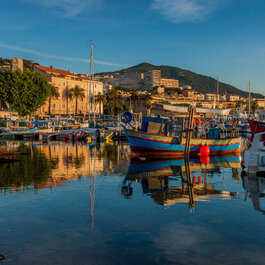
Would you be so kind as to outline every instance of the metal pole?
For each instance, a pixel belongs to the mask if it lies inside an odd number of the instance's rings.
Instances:
[[[11,131],[11,113],[12,109],[11,108],[11,103],[10,106],[10,133]]]
[[[91,92],[92,76],[92,71],[93,57],[92,44],[92,40],[91,42],[91,50],[90,65],[90,77],[89,88],[88,103],[89,114],[88,114],[89,116],[88,119],[90,123],[90,119],[91,105]]]
[[[219,106],[219,76],[217,76],[217,93],[216,97],[217,105],[217,109]]]
[[[249,114],[250,116],[251,110],[251,81],[249,81],[249,107],[248,105]]]
[[[193,127],[193,118],[195,111],[195,107],[189,107],[189,115],[188,126],[186,139],[185,154],[185,158],[188,159],[190,151],[190,144],[192,135]]]

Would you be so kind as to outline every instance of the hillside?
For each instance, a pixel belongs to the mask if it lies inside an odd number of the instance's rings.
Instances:
[[[161,65],[162,66],[157,66],[144,62],[140,64],[129,68],[118,71],[111,73],[121,73],[121,74],[125,73],[146,72],[152,70],[161,70],[162,79],[163,78],[176,79],[180,81],[180,85],[191,85],[196,92],[209,93],[216,93],[216,88],[217,80],[211,77],[195,73],[191,71],[183,69],[176,67]],[[231,85],[220,82],[220,94],[235,94],[239,95],[243,97],[248,97],[248,91],[243,91]],[[252,93],[252,97],[259,98],[263,98],[264,96],[256,93]],[[110,72],[108,73],[100,73],[103,74],[111,74]]]
[[[24,69],[28,69],[32,71],[33,69],[33,65],[36,64],[38,64],[30,60],[27,60],[23,59],[23,63]],[[11,68],[12,60],[13,59],[10,59],[0,58],[0,69],[3,66],[10,66]]]

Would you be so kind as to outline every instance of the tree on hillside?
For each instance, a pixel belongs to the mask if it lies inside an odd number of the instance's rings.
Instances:
[[[106,102],[106,96],[100,92],[98,92],[98,93],[95,97],[95,102],[99,104],[99,111],[101,115],[102,113],[102,108]]]
[[[83,99],[85,96],[85,90],[77,85],[75,87],[70,89],[70,99],[73,98],[75,98],[75,114],[77,114],[78,104],[78,99]]]
[[[60,95],[57,87],[56,87],[52,85],[50,85],[51,91],[51,93],[49,97],[49,107],[48,114],[51,115],[51,106],[52,98],[54,98],[58,99]]]
[[[24,116],[29,115],[40,108],[45,103],[51,92],[51,89],[47,79],[38,72],[33,72],[26,70],[23,72],[19,71],[11,72],[11,70],[6,70],[0,73],[0,101],[2,105],[10,104],[13,109],[17,111],[20,116]]]
[[[14,80],[13,79],[13,75],[11,71],[7,70],[3,71],[5,72],[0,73],[0,99],[1,107],[3,108],[7,108],[8,106],[9,105],[13,103],[14,99],[13,100],[14,89],[13,84]]]

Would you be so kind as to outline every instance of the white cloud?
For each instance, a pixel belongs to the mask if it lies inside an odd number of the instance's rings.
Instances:
[[[180,23],[194,21],[200,21],[221,7],[226,0],[153,0],[151,7],[154,10],[160,13],[168,20],[175,23]]]
[[[22,52],[31,54],[42,57],[54,59],[61,60],[76,62],[86,63],[90,63],[90,59],[81,58],[73,57],[61,56],[51,55],[46,53],[33,50],[29,49],[22,48],[17,46],[9,45],[4,43],[0,43],[0,47],[9,49]],[[95,60],[93,61],[97,64],[114,67],[119,67],[124,68],[122,67],[127,67],[129,66],[117,64],[109,62]]]
[[[46,8],[55,9],[59,9],[59,10],[63,16],[68,17],[73,17],[78,15],[92,8],[94,8],[100,5],[103,0],[22,0],[22,1],[34,4],[38,4]]]

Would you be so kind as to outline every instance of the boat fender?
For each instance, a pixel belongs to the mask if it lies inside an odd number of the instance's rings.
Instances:
[[[127,111],[123,113],[122,116],[122,121],[125,123],[130,123],[132,120],[132,114],[128,111]]]
[[[193,121],[193,126],[201,126],[201,119],[199,118],[194,118]]]

